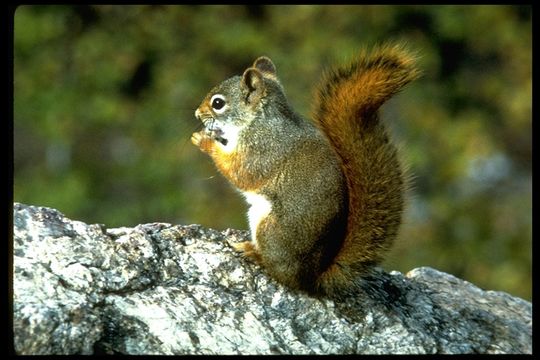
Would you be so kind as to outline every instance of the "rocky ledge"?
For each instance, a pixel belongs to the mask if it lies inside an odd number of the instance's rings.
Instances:
[[[532,353],[532,304],[503,292],[485,291],[468,282],[430,268],[418,268],[406,273],[377,271],[365,281],[367,290],[355,297],[339,301],[311,297],[288,290],[267,277],[259,268],[234,252],[227,243],[246,240],[248,232],[228,229],[222,232],[195,225],[186,226],[157,223],[109,229],[102,225],[91,225],[68,219],[57,210],[14,203],[13,212],[13,303],[14,349],[19,354],[414,354],[439,353]]]

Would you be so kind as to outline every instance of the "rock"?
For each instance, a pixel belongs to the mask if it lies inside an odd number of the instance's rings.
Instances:
[[[532,307],[530,303],[502,292],[485,291],[465,281],[430,268],[419,268],[406,273],[377,271],[365,281],[365,290],[358,296],[339,301],[312,297],[286,289],[265,275],[259,267],[234,252],[227,243],[248,239],[248,232],[228,229],[222,232],[195,225],[186,226],[157,223],[112,229],[70,220],[56,210],[15,203],[13,208],[14,238],[13,314],[15,352],[22,354],[325,354],[532,353]]]

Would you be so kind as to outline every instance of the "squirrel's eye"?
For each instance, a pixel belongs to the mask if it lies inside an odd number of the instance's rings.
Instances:
[[[225,104],[225,102],[224,100],[220,98],[215,98],[212,103],[212,107],[217,110],[221,109]]]
[[[214,95],[211,99],[211,105],[214,110],[219,113],[223,112],[225,110],[224,108],[226,104],[226,102],[223,96],[221,95]]]

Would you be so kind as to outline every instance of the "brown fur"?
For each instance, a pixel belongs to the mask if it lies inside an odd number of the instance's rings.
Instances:
[[[245,158],[245,155],[236,151],[229,153],[224,152],[218,145],[217,147],[215,140],[207,136],[203,131],[193,134],[191,139],[192,143],[200,148],[200,150],[208,154],[213,160],[216,166],[223,175],[239,189],[243,191],[249,191],[258,190],[266,180],[259,176],[254,175],[245,169],[245,165],[249,163]]]
[[[380,106],[405,85],[420,75],[414,66],[414,57],[398,46],[385,46],[375,50],[370,54],[364,52],[349,66],[336,69],[327,74],[320,85],[315,105],[314,118],[316,124],[329,139],[339,158],[346,178],[349,197],[349,208],[347,234],[342,246],[333,263],[319,278],[317,286],[325,293],[346,292],[356,278],[382,259],[384,254],[392,244],[401,221],[405,181],[395,148],[390,142],[377,113]]]

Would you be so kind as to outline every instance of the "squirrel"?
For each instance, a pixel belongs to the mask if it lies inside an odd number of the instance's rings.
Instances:
[[[204,123],[204,129],[192,135],[191,142],[211,157],[219,171],[237,188],[250,206],[248,213],[251,241],[231,244],[237,250],[261,265],[269,275],[288,287],[316,295],[340,296],[356,292],[361,278],[380,262],[394,240],[401,222],[407,178],[399,161],[396,148],[390,141],[377,112],[382,104],[420,74],[415,65],[415,56],[399,45],[382,45],[370,51],[363,50],[351,63],[326,72],[317,89],[312,122],[295,113],[289,104],[273,63],[267,56],[260,57],[239,76],[234,76],[222,82],[210,91],[195,112],[196,118]]]

